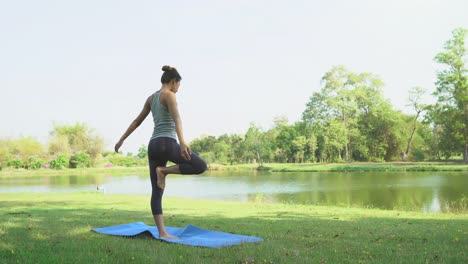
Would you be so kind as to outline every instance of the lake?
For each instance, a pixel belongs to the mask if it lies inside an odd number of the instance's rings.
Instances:
[[[235,171],[211,171],[203,174],[194,176],[172,175],[168,176],[166,183],[165,197],[179,197],[249,202],[287,203],[323,205],[354,206],[387,209],[396,209],[429,212],[468,212],[468,177],[467,172],[291,172],[283,173],[279,172]],[[97,186],[104,189],[105,194],[151,194],[149,175],[137,175],[119,176],[85,175],[18,177],[0,180],[0,192],[16,193],[21,192],[60,192],[97,191]]]

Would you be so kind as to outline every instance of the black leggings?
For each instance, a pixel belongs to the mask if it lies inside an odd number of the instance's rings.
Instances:
[[[151,208],[153,215],[162,214],[162,201],[163,191],[157,185],[157,179],[156,168],[160,166],[166,166],[167,162],[170,161],[178,165],[181,174],[201,174],[206,170],[207,166],[206,162],[201,159],[200,157],[193,153],[191,155],[191,160],[185,160],[181,155],[181,150],[180,146],[175,139],[166,137],[160,137],[151,139],[148,145],[148,155],[150,175],[152,189],[151,204]]]

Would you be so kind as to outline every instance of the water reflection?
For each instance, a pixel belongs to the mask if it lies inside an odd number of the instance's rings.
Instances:
[[[280,173],[258,172],[211,172],[198,176],[169,176],[164,196],[252,202],[262,202],[351,206],[371,207],[375,208],[413,210],[428,212],[466,211],[468,207],[467,202],[468,190],[463,186],[467,186],[468,178],[461,172],[449,172],[441,173],[427,172],[407,173],[403,172],[341,173]],[[0,192],[59,192],[82,191],[97,191],[97,186],[105,188],[105,193],[114,194],[151,194],[150,178],[146,175],[120,176],[69,175],[27,178],[0,179]]]

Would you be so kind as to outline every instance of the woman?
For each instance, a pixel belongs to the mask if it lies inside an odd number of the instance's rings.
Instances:
[[[131,124],[115,146],[115,151],[117,152],[125,140],[144,120],[151,111],[154,122],[154,128],[152,136],[148,145],[148,156],[151,182],[152,186],[151,207],[152,213],[158,229],[160,238],[177,238],[168,233],[164,224],[162,208],[162,197],[165,186],[165,179],[168,174],[199,174],[204,172],[207,167],[206,163],[199,157],[191,151],[190,147],[185,141],[182,128],[182,124],[177,105],[176,96],[180,86],[181,77],[175,68],[168,66],[162,66],[163,72],[161,79],[162,86],[161,89],[148,97],[141,112]],[[175,166],[165,167],[168,161],[175,163]],[[179,145],[177,142],[178,137]]]

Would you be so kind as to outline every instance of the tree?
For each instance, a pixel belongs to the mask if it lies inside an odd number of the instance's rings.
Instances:
[[[31,158],[37,159],[41,158],[45,156],[45,152],[42,144],[35,139],[31,137],[22,137],[11,142],[10,149],[10,153],[14,156],[21,160],[26,168],[28,168],[30,164]]]
[[[148,151],[146,146],[145,145],[141,145],[138,151],[137,157],[140,159],[145,159],[148,155]]]
[[[304,163],[304,157],[307,146],[308,141],[307,140],[304,136],[298,136],[294,138],[292,142],[292,146],[294,162]]]
[[[261,129],[261,128],[253,123],[251,123],[249,128],[245,135],[244,142],[243,141],[245,152],[245,157],[247,161],[253,160],[259,163],[259,166],[263,166],[264,160],[268,160],[270,155],[271,146],[270,142],[268,142],[266,134]]]
[[[382,92],[383,83],[378,76],[370,73],[354,73],[341,66],[335,66],[322,77],[322,87],[319,92],[313,93],[303,113],[303,121],[310,132],[306,133],[314,136],[311,138],[316,146],[316,157],[319,161],[354,160],[378,160],[389,159],[394,156],[394,150],[400,148],[400,140],[397,131],[390,126],[394,123],[399,121],[387,113],[398,114],[383,97]],[[382,116],[388,119],[381,120]]]
[[[242,135],[234,134],[230,136],[231,151],[229,157],[228,155],[228,160],[230,164],[243,162],[242,161],[242,157],[244,152],[242,141],[243,143],[243,139]]]
[[[62,153],[68,156],[71,154],[71,151],[68,139],[68,137],[64,135],[55,135],[49,142],[48,151],[50,155],[55,155],[62,154]]]
[[[71,154],[82,152],[84,152],[90,155],[92,162],[94,162],[98,156],[103,150],[104,142],[102,138],[94,134],[94,131],[85,124],[78,123],[73,126],[65,125],[59,125],[55,124],[53,130],[49,133],[53,137],[51,141],[54,145],[52,151],[57,151],[58,149],[63,148],[61,152],[52,152],[56,154],[62,153],[69,148]],[[61,143],[66,140],[69,147],[64,146],[67,144]],[[49,146],[49,152],[51,152],[51,149]]]
[[[435,61],[446,66],[444,70],[439,71],[437,74],[436,89],[433,94],[437,97],[437,102],[431,108],[429,115],[435,126],[439,126],[441,130],[439,146],[445,157],[448,158],[455,154],[463,153],[463,159],[468,164],[468,75],[464,60],[466,56],[465,40],[468,30],[459,27],[452,32],[452,38],[445,43],[444,50],[435,56]]]
[[[279,124],[275,129],[275,137],[274,141],[275,145],[274,149],[275,151],[275,160],[279,161],[294,162],[295,159],[294,154],[294,150],[293,141],[298,135],[297,131],[293,126],[286,124]]]
[[[9,160],[10,156],[8,145],[9,144],[9,140],[4,140],[0,139],[0,164],[5,164],[6,161]]]
[[[343,123],[335,119],[333,119],[328,125],[324,134],[324,152],[323,154],[326,161],[330,162],[342,160],[343,158],[341,153],[347,143],[347,136],[346,129]]]
[[[414,111],[415,113],[414,117],[412,121],[412,127],[405,152],[403,153],[402,158],[404,160],[408,157],[415,133],[419,122],[418,119],[420,115],[423,111],[425,107],[421,102],[421,97],[425,94],[425,90],[423,88],[419,87],[414,87],[410,89],[409,94],[409,101],[410,105]]]
[[[212,136],[206,136],[206,135],[192,141],[191,140],[190,146],[192,150],[193,151],[199,154],[201,154],[205,152],[210,152],[212,151],[214,146],[216,143],[217,142],[216,137]]]
[[[356,120],[357,106],[354,94],[354,90],[356,86],[361,80],[360,76],[349,71],[343,66],[335,66],[322,77],[322,81],[324,84],[322,91],[326,96],[327,107],[331,110],[334,119],[342,123],[343,132],[346,134],[346,141],[344,145],[344,160],[350,160],[350,151],[351,133],[348,133],[356,126]]]

